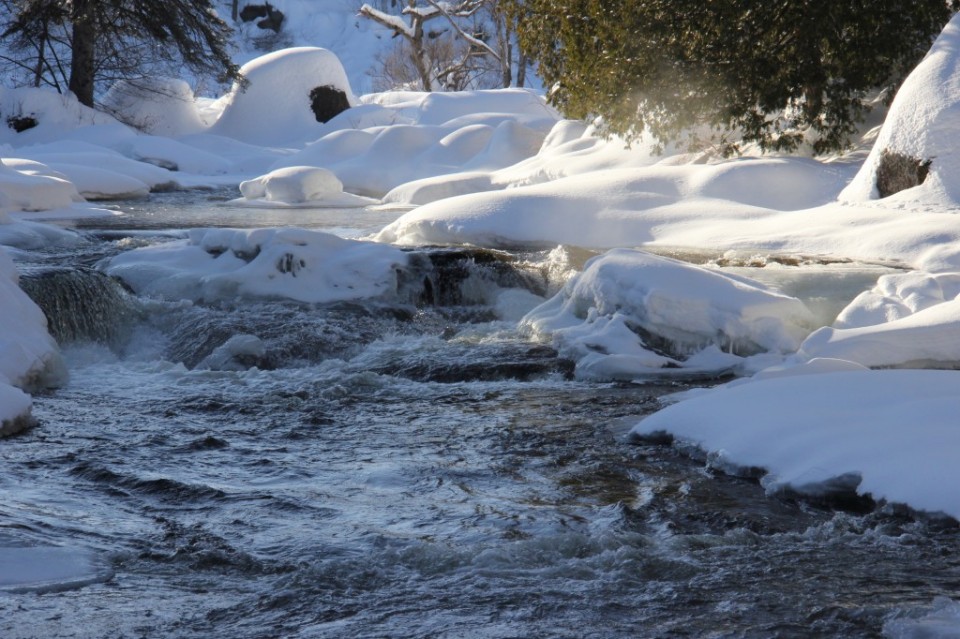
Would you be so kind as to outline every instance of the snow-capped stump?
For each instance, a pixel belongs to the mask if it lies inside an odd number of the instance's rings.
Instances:
[[[859,201],[887,197],[919,186],[910,194],[917,199],[929,199],[953,206],[960,204],[960,156],[956,143],[957,133],[960,129],[960,15],[948,23],[925,58],[909,75],[898,92],[883,126],[868,158],[855,178],[840,195],[840,200]]]
[[[257,145],[286,144],[303,141],[317,136],[322,125],[312,107],[312,94],[319,87],[330,87],[343,93],[348,106],[356,103],[345,71],[338,57],[331,50],[315,47],[296,47],[273,52],[255,59],[243,66],[240,71],[247,82],[246,88],[236,85],[226,98],[222,115],[209,132]]]

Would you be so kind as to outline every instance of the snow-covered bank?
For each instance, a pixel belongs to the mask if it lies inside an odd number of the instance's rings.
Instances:
[[[855,489],[858,494],[960,519],[960,494],[955,489],[960,477],[960,465],[956,464],[960,441],[957,417],[960,412],[960,372],[952,371],[848,371],[774,377],[707,391],[666,408],[640,422],[631,432],[645,436],[666,432],[709,453],[710,463],[724,470],[736,472],[761,466],[766,472],[761,482],[770,490],[790,488],[803,493],[818,494]],[[820,370],[837,370],[829,365]]]
[[[19,287],[16,268],[4,249],[0,247],[0,322],[4,328],[0,336],[0,436],[12,434],[32,424],[30,396],[23,392],[59,384],[63,381],[64,370],[56,343],[46,330],[46,319],[43,313]]]

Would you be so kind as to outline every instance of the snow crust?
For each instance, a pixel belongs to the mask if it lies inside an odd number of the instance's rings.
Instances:
[[[214,301],[241,298],[285,298],[310,303],[324,303],[349,300],[388,298],[397,293],[397,271],[406,265],[407,257],[402,251],[386,245],[345,239],[326,233],[293,228],[244,230],[220,229],[192,230],[188,239],[133,250],[114,257],[103,267],[107,273],[120,278],[139,294],[177,300]]]

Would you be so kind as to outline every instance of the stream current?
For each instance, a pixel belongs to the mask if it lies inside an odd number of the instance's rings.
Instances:
[[[60,335],[71,382],[34,400],[37,428],[0,442],[0,548],[37,550],[84,567],[73,580],[5,588],[0,574],[0,638],[90,637],[842,637],[909,636],[896,631],[960,592],[960,534],[955,526],[865,504],[821,504],[766,494],[755,481],[725,476],[667,446],[631,442],[626,433],[639,418],[657,408],[659,396],[688,387],[676,380],[627,385],[577,382],[550,348],[527,341],[512,323],[493,321],[483,305],[317,306],[269,301],[208,305],[131,300],[131,311],[122,297],[109,299],[110,318],[97,327],[75,327]],[[18,253],[25,281],[51,267],[77,269],[130,246],[162,241],[187,226],[293,224],[359,237],[385,223],[386,213],[314,211],[238,211],[174,194],[124,207],[130,214],[75,223],[87,239],[79,247]],[[236,335],[256,335],[267,349],[253,361],[216,359],[217,348]],[[870,277],[846,281],[862,288]]]

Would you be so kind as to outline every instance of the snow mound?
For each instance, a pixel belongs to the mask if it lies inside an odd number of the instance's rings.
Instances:
[[[258,178],[242,182],[239,187],[244,199],[251,201],[262,200],[267,203],[300,204],[308,204],[341,207],[357,206],[361,207],[377,201],[343,192],[343,185],[333,173],[323,168],[300,166],[294,166],[278,169]]]
[[[825,357],[849,360],[870,367],[960,367],[960,300],[953,299],[885,323],[846,329],[823,327],[811,334],[801,345],[797,355],[801,358]]]
[[[440,92],[427,93],[420,107],[417,119],[418,124],[431,125],[444,124],[460,118],[474,116],[479,113],[488,114],[508,114],[512,118],[521,117],[521,121],[549,120],[553,122],[560,118],[559,114],[537,94],[526,89],[514,88],[508,89],[480,91]]]
[[[502,89],[448,94],[416,93],[380,94],[365,97],[368,102],[347,110],[320,127],[317,139],[298,152],[277,162],[272,168],[291,166],[314,166],[326,168],[336,174],[348,192],[379,198],[397,187],[415,181],[449,174],[454,181],[460,173],[487,173],[508,167],[537,153],[558,117],[537,95],[525,90]],[[400,200],[408,190],[394,193],[390,202],[406,205],[411,202]],[[473,183],[459,181],[460,190]]]
[[[666,432],[709,453],[713,464],[728,470],[761,467],[768,472],[762,483],[770,490],[789,488],[808,494],[823,494],[838,489],[855,489],[857,493],[892,503],[906,504],[915,509],[960,518],[960,492],[955,490],[960,474],[955,455],[960,439],[956,416],[960,410],[960,371],[851,371],[781,377],[722,387],[694,395],[639,422],[631,432],[643,436]]]
[[[343,67],[336,55],[329,50],[317,47],[298,47],[269,53],[243,65],[240,71],[249,84],[245,88],[237,86],[226,96],[222,115],[208,132],[254,144],[279,145],[300,142],[316,136],[321,125],[311,109],[311,91],[318,87],[329,86],[344,92],[351,105],[356,103]]]
[[[0,158],[0,211],[37,211],[70,207],[73,202],[81,199],[76,187],[66,177],[43,164],[26,160],[7,158]]]
[[[840,195],[841,200],[860,201],[879,198],[877,186],[878,174],[885,154],[895,154],[922,163],[930,162],[928,175],[920,188],[910,189],[894,197],[898,200],[925,200],[953,206],[960,204],[960,155],[956,143],[960,128],[960,16],[955,16],[946,26],[924,59],[910,74],[899,89],[876,141],[866,161],[853,181]]]
[[[811,328],[812,317],[801,301],[769,290],[763,284],[635,250],[617,249],[587,261],[583,272],[569,279],[561,292],[529,313],[521,322],[535,337],[551,337],[563,356],[576,360],[579,377],[614,379],[632,378],[656,369],[685,367],[699,371],[731,368],[742,359],[731,354],[748,355],[769,351],[780,353],[793,352]]]
[[[158,77],[148,77],[135,80],[121,80],[113,84],[102,99],[102,106],[119,120],[146,133],[171,137],[176,137],[200,132],[206,128],[196,107],[193,92],[186,82],[178,79]]]
[[[17,147],[25,145],[59,141],[66,135],[80,128],[95,125],[118,124],[113,117],[81,105],[71,93],[61,94],[51,90],[36,88],[22,88],[12,89],[0,86],[0,144],[7,143]],[[36,125],[19,132],[7,125],[7,120],[25,118],[33,121]]]
[[[912,272],[908,273],[887,275],[880,277],[875,287],[860,294],[841,312],[834,323],[834,327],[843,329],[864,327],[898,320],[943,302],[954,300],[960,293],[960,273],[937,273]]]
[[[287,228],[250,230],[210,229],[191,230],[189,239],[133,250],[112,258],[103,268],[108,274],[119,277],[139,294],[174,299],[201,301],[231,300],[237,298],[285,298],[310,303],[321,303],[350,300],[391,298],[397,292],[397,271],[407,264],[406,254],[395,248],[380,244],[343,239],[323,232]]]
[[[698,221],[700,232],[716,233],[728,223],[770,218],[775,204],[781,210],[802,209],[818,205],[831,198],[843,176],[831,167],[799,158],[747,159],[713,165],[667,165],[596,170],[544,182],[542,163],[523,162],[494,174],[493,181],[505,190],[476,193],[433,202],[399,218],[377,237],[382,241],[405,244],[440,243],[470,243],[484,245],[572,245],[593,248],[637,246],[657,240],[663,231],[690,229]],[[706,246],[713,243],[699,238],[688,244]],[[703,224],[706,211],[711,222]]]

